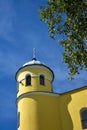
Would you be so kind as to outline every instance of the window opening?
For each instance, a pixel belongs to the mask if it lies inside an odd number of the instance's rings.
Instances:
[[[86,109],[82,109],[80,113],[81,115],[81,119],[82,127],[83,129],[87,128],[87,107]]]
[[[20,125],[20,112],[18,112],[18,129]]]
[[[31,84],[31,77],[32,76],[28,75],[26,77],[26,86],[32,85]]]
[[[19,91],[19,82],[17,82],[17,94]]]
[[[45,85],[45,79],[43,75],[40,75],[40,83],[41,85]]]

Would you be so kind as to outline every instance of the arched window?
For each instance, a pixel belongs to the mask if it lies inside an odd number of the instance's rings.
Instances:
[[[18,112],[18,129],[20,126],[20,112]]]
[[[17,94],[19,91],[19,82],[17,82]]]
[[[45,80],[44,75],[40,75],[40,83],[41,85],[45,85]]]
[[[82,108],[84,109],[81,109],[80,113],[82,126],[83,129],[87,128],[87,108]]]
[[[26,86],[32,85],[31,84],[31,75],[26,75]]]

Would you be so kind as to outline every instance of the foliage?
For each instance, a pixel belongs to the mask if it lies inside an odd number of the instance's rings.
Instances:
[[[72,78],[75,74],[79,74],[81,68],[82,69],[87,69],[87,1],[85,0],[47,0],[47,2],[45,6],[41,6],[40,9],[40,16],[41,20],[45,22],[48,26],[49,34],[50,32],[50,37],[54,39],[59,35],[57,34],[60,34],[65,37],[60,41],[59,42],[64,48],[63,59],[64,63],[67,63],[68,65],[69,70],[69,74]]]

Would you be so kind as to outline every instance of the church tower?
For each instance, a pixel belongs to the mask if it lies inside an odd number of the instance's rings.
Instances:
[[[51,108],[49,111],[49,107],[50,107],[48,102],[49,94],[52,93],[52,83],[54,79],[54,74],[52,70],[47,66],[41,62],[39,61],[34,57],[32,60],[32,61],[26,63],[20,68],[19,69],[16,74],[16,80],[18,85],[17,88],[18,89],[17,94],[17,101],[18,117],[18,130],[46,130],[45,126],[46,127],[47,127],[46,125],[50,126],[52,127],[50,123],[50,113],[52,113],[52,112]],[[48,115],[46,118],[47,113],[49,114],[49,118]],[[47,129],[49,129],[48,127]]]
[[[52,70],[47,66],[41,62],[37,60],[36,59],[34,54],[32,61],[25,63],[17,72],[15,77],[18,85],[17,87],[18,89],[17,94],[17,98],[16,102],[18,114],[18,130],[80,130],[84,129],[87,130],[87,103],[86,99],[87,95],[87,86],[86,86],[82,88],[60,94],[56,93],[58,94],[52,92],[52,83],[54,79],[54,74]]]

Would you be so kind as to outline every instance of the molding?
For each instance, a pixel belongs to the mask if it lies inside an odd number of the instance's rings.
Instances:
[[[56,96],[57,97],[61,95],[50,92],[44,91],[45,92],[39,91],[41,92],[35,91],[30,92],[24,93],[17,97],[16,102],[17,105],[18,103],[22,98],[26,98],[27,96],[36,95],[43,95],[52,96]]]
[[[45,75],[43,73],[38,73],[40,74],[31,74],[31,78],[34,77],[38,77],[42,74],[46,77],[44,78],[48,80],[51,82],[52,81],[51,78],[49,78]],[[27,76],[23,76],[23,78],[20,78],[22,79],[18,81],[17,79],[18,84],[19,83],[27,78],[25,77]],[[31,73],[28,73],[25,75],[29,74]]]

